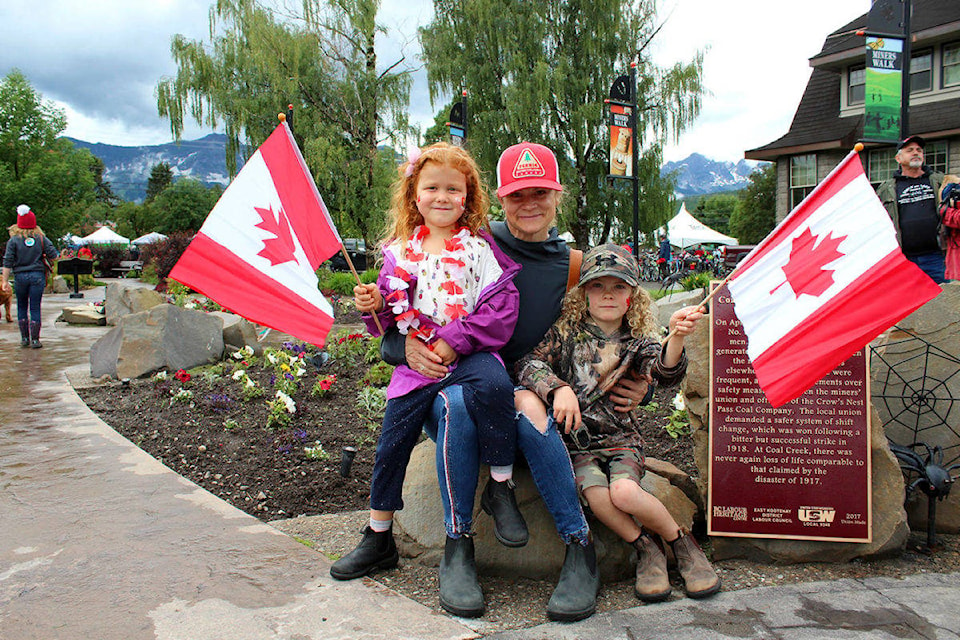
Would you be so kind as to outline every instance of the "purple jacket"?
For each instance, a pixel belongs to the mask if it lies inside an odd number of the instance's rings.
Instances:
[[[482,291],[472,313],[436,328],[436,336],[445,340],[461,357],[482,351],[496,353],[512,336],[517,319],[519,295],[512,278],[521,270],[520,265],[504,254],[487,231],[481,231],[478,235],[488,242],[499,265],[503,272],[497,281]],[[403,364],[395,368],[387,392],[387,398],[400,397],[414,390],[435,383],[438,379],[426,377]],[[388,275],[393,273],[396,261],[391,252],[383,251],[384,263],[381,268],[377,283],[384,300],[392,291],[388,286]],[[387,305],[377,316],[385,330],[397,323],[396,319]],[[363,320],[370,334],[375,336],[380,335],[371,314],[363,314]],[[416,277],[410,282],[409,296],[412,300],[416,285]],[[421,323],[430,323],[425,318]]]

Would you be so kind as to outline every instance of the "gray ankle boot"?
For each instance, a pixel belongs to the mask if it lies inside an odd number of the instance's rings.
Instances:
[[[595,612],[597,595],[599,590],[599,578],[594,543],[591,541],[582,546],[579,541],[575,540],[566,545],[566,554],[559,581],[548,603],[547,612],[549,620],[570,622],[587,618]]]
[[[461,617],[479,617],[484,613],[485,607],[482,590],[479,585],[474,556],[474,542],[472,537],[464,536],[454,538],[446,537],[444,556],[439,568],[439,592],[440,604],[446,611]]]

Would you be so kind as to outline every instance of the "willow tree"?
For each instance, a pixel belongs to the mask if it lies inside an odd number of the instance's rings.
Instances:
[[[159,115],[170,119],[172,135],[179,140],[187,116],[203,125],[224,128],[227,139],[226,159],[230,173],[235,173],[237,154],[250,153],[262,143],[277,124],[276,114],[290,104],[294,105],[294,131],[306,160],[342,235],[357,234],[371,242],[386,208],[391,161],[377,150],[378,143],[408,130],[405,111],[411,82],[401,59],[382,67],[378,62],[374,38],[384,30],[375,22],[380,0],[305,0],[296,8],[274,9],[254,0],[217,0],[210,10],[210,41],[193,41],[176,34],[170,47],[178,68],[176,77],[162,79],[157,87]]]
[[[604,101],[616,76],[628,73],[632,61],[637,60],[639,121],[645,168],[659,167],[662,142],[678,135],[700,113],[703,52],[698,52],[691,61],[662,69],[650,59],[649,46],[659,30],[655,0],[641,0],[631,3],[609,0],[434,0],[435,18],[420,33],[432,99],[467,88],[470,98],[470,146],[484,167],[493,168],[500,150],[523,139],[544,143],[558,152],[564,183],[570,195],[564,220],[581,245],[606,239],[618,211],[629,205],[623,190],[604,180],[608,158],[608,131]],[[645,207],[646,222],[641,227],[651,231],[669,215],[669,209]],[[654,175],[645,175],[641,180],[659,203],[667,190],[659,182],[659,168]]]

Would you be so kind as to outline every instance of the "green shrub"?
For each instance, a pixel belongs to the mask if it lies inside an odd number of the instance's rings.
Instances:
[[[680,283],[684,291],[693,291],[693,290],[706,288],[713,277],[709,272],[699,272],[686,277],[681,280]]]
[[[360,275],[360,279],[362,283],[366,284],[375,283],[377,280],[379,274],[379,270],[374,268],[363,271]]]
[[[382,361],[380,361],[370,367],[366,374],[362,377],[361,384],[379,387],[385,387],[389,383],[394,367]]]

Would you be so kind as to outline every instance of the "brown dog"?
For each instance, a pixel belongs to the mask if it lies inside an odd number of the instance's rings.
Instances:
[[[13,296],[12,292],[8,292],[0,289],[0,305],[2,305],[5,310],[6,316],[6,322],[12,323],[13,319],[11,314],[12,300]]]

